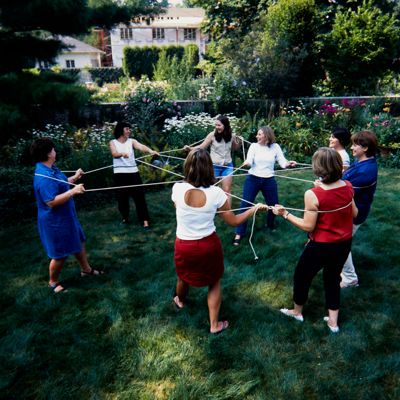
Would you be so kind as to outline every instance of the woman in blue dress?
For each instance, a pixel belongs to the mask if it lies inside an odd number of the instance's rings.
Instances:
[[[38,211],[38,227],[41,240],[47,254],[50,259],[49,272],[49,286],[56,294],[66,289],[59,281],[59,276],[66,259],[70,254],[74,254],[80,265],[82,277],[90,275],[99,275],[103,272],[91,268],[88,262],[85,250],[85,236],[77,217],[73,199],[75,195],[81,194],[85,192],[83,184],[79,184],[70,189],[70,183],[76,182],[84,173],[79,168],[74,175],[68,178],[54,165],[56,158],[56,153],[53,141],[48,138],[41,138],[34,141],[31,146],[31,154],[36,166],[34,180],[34,189]]]

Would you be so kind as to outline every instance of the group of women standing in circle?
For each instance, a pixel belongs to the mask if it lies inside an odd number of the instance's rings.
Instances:
[[[341,287],[354,286],[359,283],[350,254],[352,237],[368,215],[376,186],[377,170],[374,154],[377,148],[376,135],[366,130],[351,136],[353,155],[357,162],[350,167],[345,147],[351,139],[348,131],[341,129],[334,130],[330,138],[329,147],[320,149],[313,155],[312,168],[317,177],[313,188],[304,193],[304,218],[295,217],[278,203],[278,192],[274,174],[274,166],[277,161],[282,168],[295,167],[297,162],[287,160],[276,140],[274,132],[270,127],[262,127],[257,131],[256,142],[251,144],[243,165],[250,168],[244,184],[242,204],[243,211],[236,215],[231,210],[230,196],[234,169],[231,152],[239,147],[243,138],[233,134],[227,116],[218,116],[214,129],[199,146],[185,149],[189,152],[184,164],[184,182],[175,183],[172,190],[172,200],[175,206],[177,223],[174,257],[177,279],[172,302],[179,309],[184,308],[190,286],[208,286],[208,303],[211,334],[220,333],[228,327],[228,321],[218,320],[221,301],[221,280],[224,269],[222,245],[216,233],[214,219],[217,214],[229,225],[237,227],[233,243],[237,247],[246,231],[246,222],[257,210],[268,211],[266,226],[273,231],[275,215],[281,216],[298,228],[308,232],[309,240],[298,262],[294,276],[293,309],[281,309],[282,313],[303,322],[302,309],[307,299],[310,285],[317,272],[322,269],[328,315],[324,318],[331,332],[338,332],[338,317]],[[101,275],[102,271],[90,267],[85,252],[85,236],[77,218],[72,197],[85,191],[83,185],[68,186],[82,177],[83,171],[79,170],[68,179],[54,165],[56,156],[54,144],[50,139],[38,139],[32,144],[31,151],[36,164],[34,184],[38,208],[38,221],[40,237],[50,259],[50,288],[55,292],[65,290],[58,278],[67,255],[74,254],[81,265],[81,276]],[[153,155],[159,154],[130,136],[130,125],[125,123],[117,123],[114,132],[115,139],[110,141],[115,183],[117,187],[118,208],[124,224],[129,222],[129,197],[135,201],[138,220],[146,230],[149,226],[149,215],[134,154],[134,149]],[[253,203],[260,190],[267,205]]]

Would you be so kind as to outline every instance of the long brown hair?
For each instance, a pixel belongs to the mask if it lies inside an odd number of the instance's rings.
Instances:
[[[313,170],[316,176],[319,177],[322,182],[327,184],[335,182],[342,178],[343,163],[340,154],[336,150],[326,147],[322,147],[315,152],[312,159],[312,164]]]
[[[220,133],[219,133],[216,128],[214,131],[214,135],[217,142],[221,142],[222,138],[227,144],[232,138],[232,131],[228,117],[224,115],[219,115],[216,119],[223,124],[224,128],[224,130]]]
[[[184,163],[184,172],[185,180],[189,183],[196,187],[208,187],[216,182],[213,166],[211,158],[209,154],[206,150],[199,148],[191,150]]]

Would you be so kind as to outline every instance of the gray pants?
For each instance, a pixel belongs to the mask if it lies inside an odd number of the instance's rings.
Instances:
[[[356,273],[352,258],[352,253],[350,252],[344,265],[341,273],[342,281],[345,284],[349,284],[355,281],[358,281],[358,277]],[[357,225],[353,225],[353,236],[354,238],[355,234],[361,225],[361,224]]]

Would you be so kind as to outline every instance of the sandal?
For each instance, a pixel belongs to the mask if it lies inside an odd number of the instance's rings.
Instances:
[[[55,294],[63,292],[67,292],[67,289],[63,286],[62,286],[61,282],[56,282],[58,283],[50,284],[48,286],[51,292]]]
[[[100,270],[96,270],[96,269],[90,267],[90,271],[89,272],[82,270],[81,271],[81,277],[92,276],[99,276],[104,274],[104,271]]]
[[[210,333],[213,335],[217,335],[224,331],[224,330],[228,328],[229,324],[229,322],[225,320],[226,321],[220,321],[218,322],[218,326],[221,326],[221,329],[217,330],[218,331],[212,332],[210,329]]]

